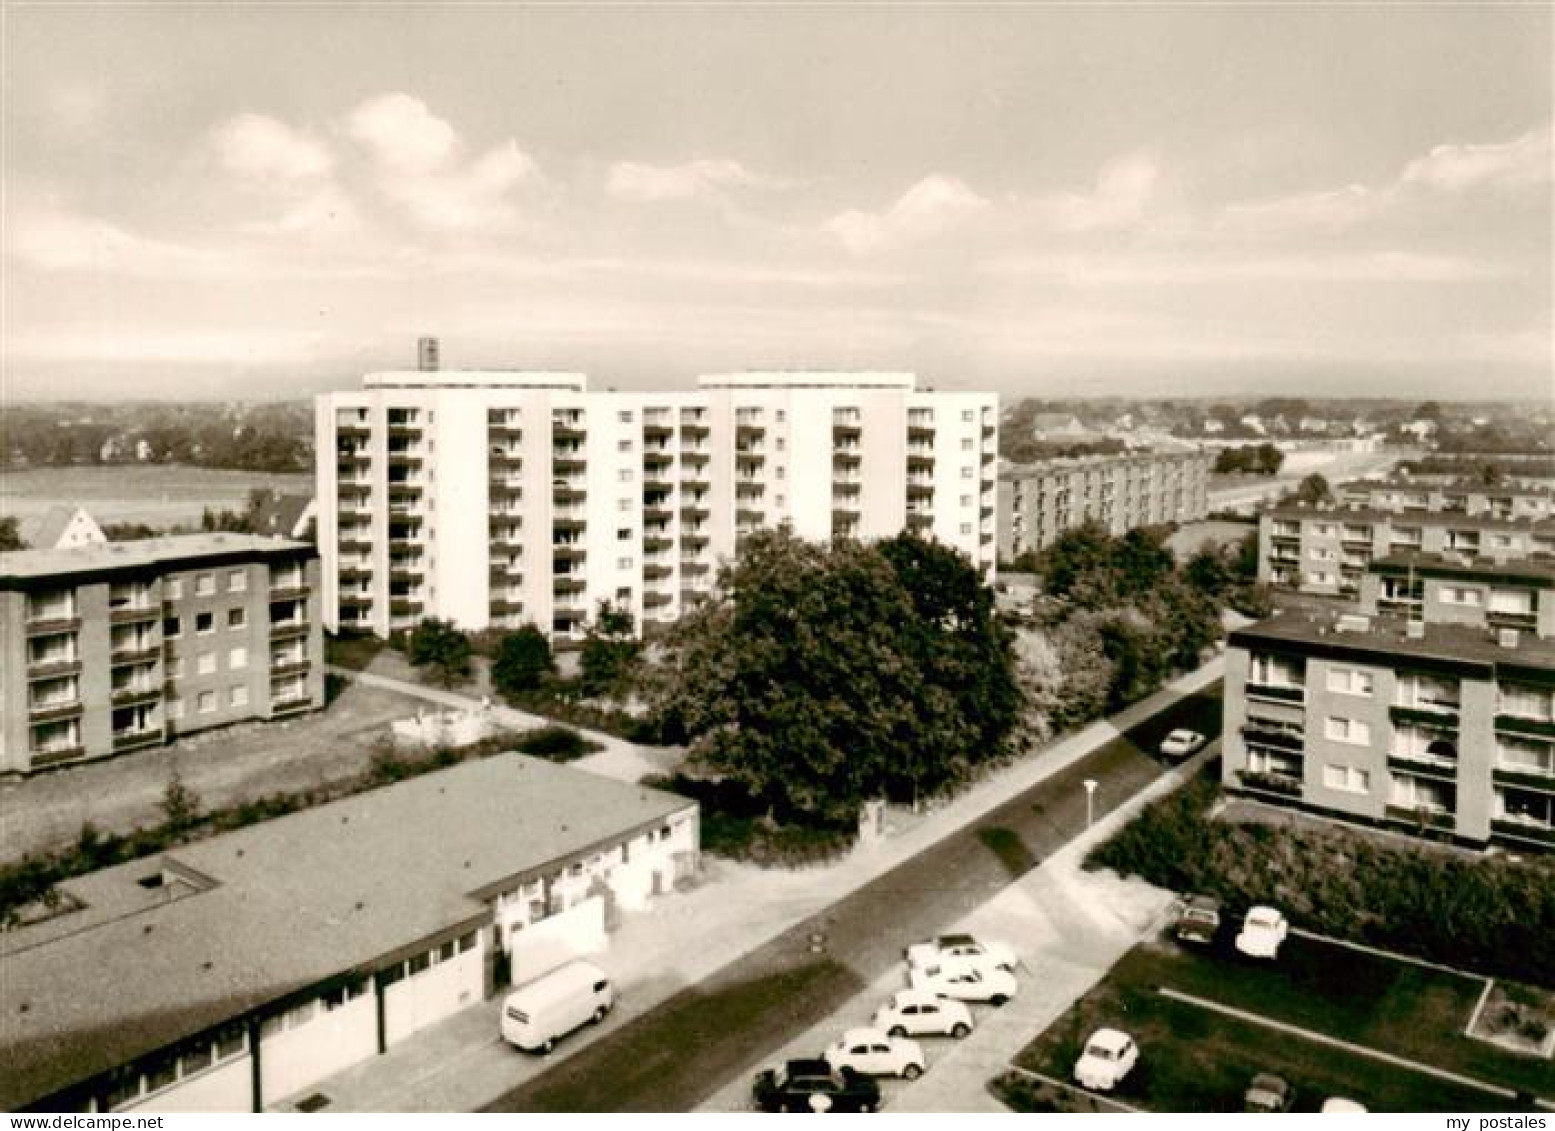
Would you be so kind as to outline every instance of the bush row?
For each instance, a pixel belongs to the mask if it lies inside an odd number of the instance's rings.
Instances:
[[[1202,778],[1145,808],[1140,816],[1091,853],[1086,866],[1109,868],[1175,891],[1211,894],[1236,911],[1257,903],[1277,904],[1294,924],[1331,937],[1373,945],[1449,965],[1555,988],[1550,939],[1555,939],[1555,860],[1471,856],[1434,847],[1398,845],[1344,826],[1280,827],[1212,820],[1208,814],[1220,791],[1214,782]]]

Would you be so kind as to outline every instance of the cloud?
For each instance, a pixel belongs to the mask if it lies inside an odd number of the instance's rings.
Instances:
[[[1159,168],[1153,160],[1142,156],[1131,156],[1111,163],[1100,171],[1094,191],[1089,194],[1064,194],[1034,199],[1030,206],[1039,222],[1062,231],[1079,232],[1130,226],[1142,219],[1153,200],[1160,177]]]
[[[250,113],[236,116],[216,128],[211,138],[224,167],[237,174],[257,178],[277,178],[294,181],[318,178],[328,173],[332,165],[331,155],[323,144],[272,117]]]
[[[1495,144],[1447,144],[1435,146],[1426,156],[1409,162],[1400,176],[1400,184],[1448,192],[1456,192],[1482,186],[1511,186],[1548,182],[1551,177],[1551,130],[1534,130],[1510,142]]]
[[[1366,282],[1427,283],[1468,282],[1506,278],[1510,272],[1498,266],[1468,259],[1394,251],[1266,254],[1217,257],[1200,252],[1184,251],[1174,255],[1089,253],[1084,255],[1010,257],[990,263],[983,272],[992,277],[1034,283],[1089,287],[1170,287],[1225,284]]]
[[[511,138],[466,163],[458,161],[463,142],[453,128],[412,95],[396,93],[371,98],[350,112],[345,131],[368,150],[378,166],[377,188],[423,227],[448,232],[510,228],[519,214],[510,194],[517,186],[538,181],[538,168]]]
[[[826,222],[824,229],[839,240],[851,252],[858,255],[891,250],[935,237],[955,227],[986,209],[990,203],[957,178],[936,174],[918,181],[885,212],[846,211]]]
[[[346,128],[349,135],[370,150],[376,159],[389,168],[407,172],[430,171],[442,168],[452,157],[458,145],[457,134],[449,123],[433,114],[423,101],[403,93],[391,93],[369,99],[355,108],[347,119]]]
[[[21,213],[8,225],[7,253],[29,267],[56,272],[90,272],[125,275],[145,278],[172,275],[209,277],[223,272],[222,257],[201,250],[142,236],[111,223],[58,210],[46,209]]]
[[[698,159],[677,165],[654,165],[631,162],[619,162],[611,166],[606,185],[607,193],[617,198],[651,203],[720,197],[726,188],[781,187],[789,183],[781,179],[757,175],[732,159]]]

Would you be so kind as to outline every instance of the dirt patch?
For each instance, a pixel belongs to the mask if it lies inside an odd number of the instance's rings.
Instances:
[[[1468,1032],[1471,1036],[1513,1051],[1548,1059],[1555,1055],[1555,993],[1515,983],[1498,981],[1493,983]]]

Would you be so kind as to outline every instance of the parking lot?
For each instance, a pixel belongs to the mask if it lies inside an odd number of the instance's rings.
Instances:
[[[1486,991],[1486,979],[1426,966],[1304,935],[1291,934],[1273,961],[1245,958],[1230,943],[1236,924],[1228,922],[1212,945],[1179,944],[1167,934],[1136,947],[1093,989],[1019,1054],[1016,1066],[1067,1082],[1087,1036],[1107,1025],[1127,1031],[1140,1048],[1139,1062],[1111,1095],[1124,1103],[1155,1111],[1241,1111],[1248,1083],[1259,1072],[1278,1074],[1294,1087],[1294,1111],[1318,1111],[1327,1098],[1344,1097],[1377,1111],[1531,1110],[1539,1100],[1555,1100],[1555,1063],[1546,1057],[1518,1053],[1464,1034]]]

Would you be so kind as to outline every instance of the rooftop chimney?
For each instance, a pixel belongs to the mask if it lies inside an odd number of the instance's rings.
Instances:
[[[439,342],[436,337],[424,336],[418,339],[418,370],[425,372],[435,372],[440,368],[439,355]]]

